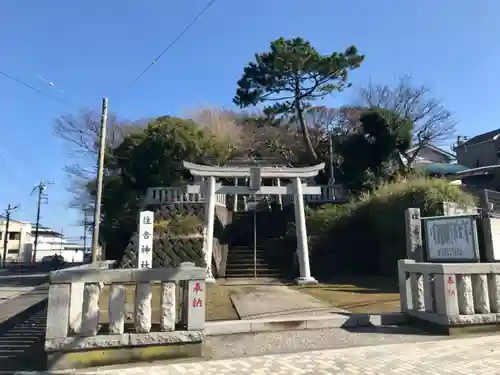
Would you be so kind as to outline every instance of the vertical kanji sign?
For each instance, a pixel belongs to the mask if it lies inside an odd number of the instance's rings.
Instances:
[[[187,330],[196,330],[204,328],[205,316],[205,280],[189,280],[187,283]]]
[[[137,268],[152,268],[153,250],[154,219],[154,213],[151,211],[141,211],[139,219],[139,236],[138,247]]]

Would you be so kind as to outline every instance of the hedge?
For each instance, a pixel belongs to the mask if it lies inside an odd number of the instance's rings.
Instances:
[[[475,198],[458,187],[451,185],[445,180],[419,177],[404,181],[384,184],[378,187],[371,193],[342,205],[325,205],[308,212],[307,225],[308,229],[312,274],[323,279],[327,279],[339,274],[392,276],[397,274],[397,260],[405,257],[405,240],[404,213],[406,208],[417,207],[421,209],[423,216],[442,215],[442,201],[455,202],[466,205],[475,205]],[[287,253],[280,256],[293,257],[294,247],[290,242],[296,237],[293,229],[281,241],[284,246],[273,245],[278,251]]]

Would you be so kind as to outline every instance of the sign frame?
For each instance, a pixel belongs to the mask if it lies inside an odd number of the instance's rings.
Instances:
[[[425,248],[427,261],[435,263],[463,263],[480,262],[479,244],[476,220],[478,216],[477,214],[463,214],[461,215],[440,216],[426,217],[421,217],[421,221],[425,238]],[[431,234],[431,224],[441,221],[452,221],[454,220],[465,220],[469,221],[471,238],[471,256],[461,257],[435,257],[431,250],[430,242]]]

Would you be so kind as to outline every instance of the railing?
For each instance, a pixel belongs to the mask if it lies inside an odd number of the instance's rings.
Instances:
[[[194,267],[193,263],[184,263],[178,268],[132,269],[108,269],[111,262],[101,262],[98,266],[88,265],[52,272],[50,278],[45,348],[47,352],[68,349],[75,350],[79,348],[103,348],[189,342],[198,342],[202,341],[205,319],[205,268]],[[159,331],[152,333],[152,305],[153,283],[157,284],[160,300]],[[108,321],[107,330],[100,318],[103,312],[100,308],[100,299],[102,305],[104,284],[110,284],[107,313]],[[135,300],[131,310],[126,303],[127,291],[135,289]],[[126,326],[126,321],[133,325],[130,332]]]
[[[203,194],[187,194],[184,187],[154,187],[149,189],[145,200],[147,204],[178,203],[194,203],[205,202],[205,198]],[[331,186],[327,185],[321,185],[321,195],[304,195],[305,201],[311,203],[333,202],[340,201],[345,198],[345,190],[342,185],[335,185]],[[226,194],[216,194],[216,204],[223,206],[226,206]],[[283,203],[289,204],[293,202],[293,197],[286,195],[282,197]]]
[[[497,324],[497,315],[500,311],[500,263],[457,263],[449,264],[417,263],[411,260],[400,260],[398,263],[401,310],[414,317],[443,325]]]
[[[189,194],[184,191],[186,191],[185,187],[152,187],[154,188],[149,188],[145,200],[147,204],[177,203],[196,203],[205,202],[205,196],[202,194]],[[226,194],[216,194],[216,204],[226,207]]]
[[[346,195],[343,185],[332,185],[334,186],[326,185],[320,185],[321,190],[321,194],[317,195],[304,195],[305,202],[310,203],[321,203],[336,202],[345,199]],[[293,196],[286,195],[282,197],[283,203],[286,204],[293,203]]]

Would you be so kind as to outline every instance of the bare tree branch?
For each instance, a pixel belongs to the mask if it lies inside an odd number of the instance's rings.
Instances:
[[[366,87],[361,88],[359,94],[360,104],[365,107],[376,107],[390,110],[412,121],[414,125],[412,140],[413,147],[415,147],[419,150],[427,145],[432,144],[439,145],[449,140],[454,137],[456,122],[453,118],[452,113],[445,108],[440,101],[432,97],[430,89],[423,85],[420,86],[412,84],[411,76],[406,76],[399,79],[395,86],[369,83]],[[419,152],[415,152],[410,155],[406,155],[410,166]]]
[[[88,183],[96,177],[96,169],[99,144],[100,122],[100,113],[89,109],[84,109],[76,114],[65,114],[54,120],[54,134],[65,142],[68,146],[68,154],[70,161],[66,166],[65,170],[70,179],[70,183],[67,190],[73,193],[73,198],[68,205],[72,208],[77,208],[83,211],[91,211],[93,206],[93,200],[88,191]],[[106,142],[108,150],[114,149],[128,135],[139,129],[144,127],[147,121],[127,122],[129,121],[118,121],[116,115],[111,113],[108,117],[108,122],[106,138]]]

